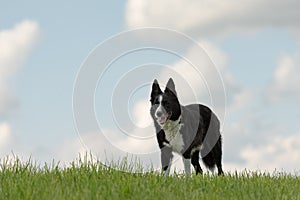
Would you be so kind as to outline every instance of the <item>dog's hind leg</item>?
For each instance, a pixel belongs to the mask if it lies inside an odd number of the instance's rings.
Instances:
[[[220,163],[219,165],[217,162],[218,174],[219,175],[223,175],[224,173],[222,169],[222,164]]]
[[[203,172],[201,166],[200,168],[199,157],[199,151],[195,151],[191,156],[191,162],[196,172],[196,176],[198,173],[202,174]]]
[[[221,139],[222,141],[221,136],[218,141],[216,146],[215,147],[215,151],[216,163],[218,171],[218,175],[223,175],[224,173],[222,169],[222,161],[221,163],[222,157],[222,143]]]

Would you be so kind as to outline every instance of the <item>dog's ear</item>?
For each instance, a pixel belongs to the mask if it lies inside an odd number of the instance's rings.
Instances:
[[[156,79],[155,79],[152,85],[151,98],[150,100],[152,104],[153,104],[155,97],[161,94],[162,94],[162,90],[161,90],[159,85]]]
[[[175,95],[176,96],[177,96],[176,89],[175,91],[175,86],[174,82],[172,78],[171,77],[168,81],[164,92],[166,93],[170,93]]]

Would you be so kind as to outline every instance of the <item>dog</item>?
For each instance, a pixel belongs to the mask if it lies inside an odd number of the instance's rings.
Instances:
[[[220,123],[216,115],[207,106],[200,104],[193,104],[182,106],[179,102],[175,88],[174,80],[170,78],[167,83],[165,90],[163,93],[156,79],[153,82],[150,100],[151,104],[150,113],[153,119],[155,127],[157,140],[161,153],[161,162],[162,170],[166,177],[169,173],[173,156],[173,152],[177,153],[182,156],[185,171],[186,175],[191,174],[191,163],[193,166],[196,174],[202,174],[203,172],[199,162],[199,154],[201,154],[202,161],[206,167],[212,171],[217,167],[218,175],[222,175],[223,173],[221,159],[222,161],[222,139],[220,131]]]

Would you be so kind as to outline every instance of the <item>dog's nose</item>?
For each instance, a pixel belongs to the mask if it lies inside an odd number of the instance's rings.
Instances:
[[[159,112],[156,112],[156,116],[159,117],[161,117],[163,113],[161,111],[157,111]]]

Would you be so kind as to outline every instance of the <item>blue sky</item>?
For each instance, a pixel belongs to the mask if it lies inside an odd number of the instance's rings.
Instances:
[[[300,130],[297,123],[300,118],[299,100],[300,84],[296,75],[300,73],[299,58],[300,29],[298,23],[300,17],[298,10],[300,4],[295,1],[273,2],[245,1],[243,5],[230,0],[225,3],[215,1],[202,3],[179,0],[174,1],[168,0],[153,3],[142,0],[108,2],[91,1],[87,2],[61,1],[44,2],[36,1],[18,1],[2,2],[0,10],[0,52],[8,52],[7,57],[0,55],[0,116],[0,154],[1,158],[12,153],[25,157],[31,156],[41,162],[54,159],[69,161],[75,159],[79,152],[91,149],[97,151],[103,150],[101,140],[97,144],[94,133],[80,133],[83,139],[94,142],[85,149],[80,142],[74,123],[72,107],[72,95],[74,83],[80,67],[91,51],[100,43],[123,31],[146,27],[160,27],[174,30],[190,36],[202,46],[220,70],[223,77],[227,96],[226,116],[224,123],[224,165],[227,170],[242,169],[280,169],[290,172],[299,170],[299,152]],[[176,57],[167,53],[151,51],[141,51],[123,57],[112,66],[104,83],[116,82],[124,74],[138,65],[156,63],[169,66],[183,73],[183,63]],[[143,87],[136,95],[129,105],[129,115],[143,125],[147,124],[152,132],[147,111],[148,93],[147,87]],[[107,116],[111,116],[110,110],[96,103],[96,112],[99,120],[106,124],[104,130],[112,135],[111,141],[116,139],[115,146],[132,146],[134,152],[141,148],[140,144],[135,147],[132,140],[117,134],[115,125]],[[96,91],[96,100],[110,102],[109,92],[113,84],[103,88],[100,84]],[[158,68],[157,74],[149,77],[143,73],[139,74],[141,79],[150,80],[157,77],[163,84],[169,73],[162,68]],[[190,100],[180,87],[181,83],[178,79],[178,92],[184,102]],[[145,147],[144,152],[158,147],[150,141]],[[194,56],[192,46],[184,54]],[[136,135],[140,133],[133,127],[126,127]],[[206,103],[206,93],[202,91],[202,102]],[[219,87],[211,85],[212,90],[219,91]],[[203,73],[208,80],[214,76]],[[191,83],[192,87],[198,89],[197,84]],[[131,85],[124,84],[125,89]],[[213,109],[218,111],[218,105]]]

